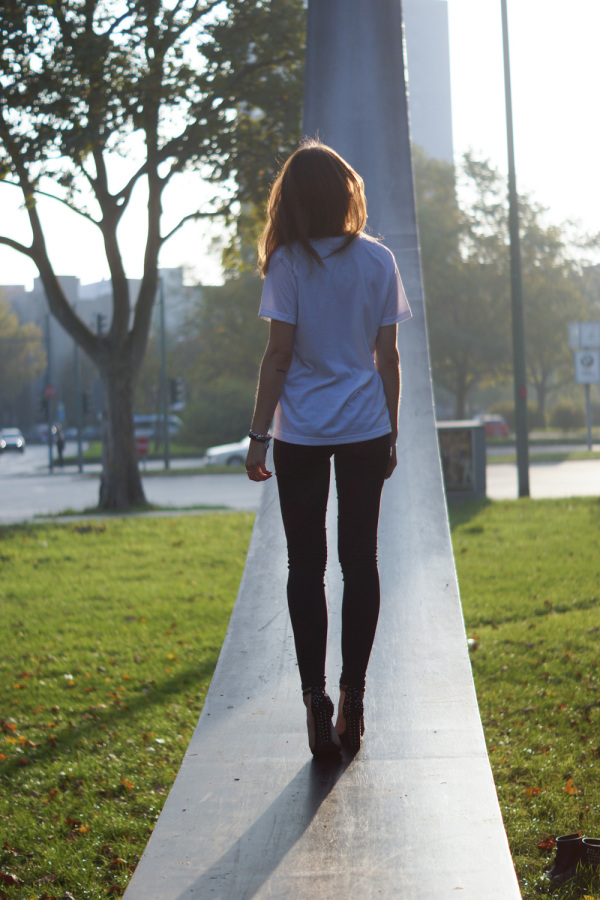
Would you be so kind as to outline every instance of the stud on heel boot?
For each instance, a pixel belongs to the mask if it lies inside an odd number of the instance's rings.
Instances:
[[[323,688],[313,688],[303,692],[304,701],[307,708],[307,721],[309,733],[309,746],[315,759],[328,760],[338,759],[340,754],[340,741],[333,727],[332,718],[334,710],[333,703]]]
[[[342,706],[342,714],[345,721],[346,727],[345,731],[340,734],[340,738],[343,744],[352,754],[356,754],[360,750],[361,740],[365,730],[364,723],[364,704],[363,702],[364,690],[362,689],[341,685],[340,688],[345,694]]]
[[[600,866],[600,838],[583,837],[582,842],[585,856],[584,863],[593,868]]]

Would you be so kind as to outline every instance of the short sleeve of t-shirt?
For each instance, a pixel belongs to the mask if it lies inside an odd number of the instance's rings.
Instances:
[[[267,320],[273,319],[295,325],[297,321],[298,302],[296,278],[290,256],[283,248],[278,248],[272,256],[265,279],[263,287],[259,316]]]
[[[381,322],[381,326],[385,326],[399,323],[411,317],[411,312],[398,269],[394,260],[394,272],[392,276],[387,294]]]

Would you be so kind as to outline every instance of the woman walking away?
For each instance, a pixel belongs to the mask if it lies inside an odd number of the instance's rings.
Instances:
[[[274,461],[289,559],[288,602],[307,717],[309,747],[316,758],[338,758],[341,742],[353,753],[358,752],[364,731],[363,704],[366,672],[378,621],[380,594],[377,561],[377,532],[381,491],[396,466],[400,373],[396,326],[411,315],[393,255],[384,246],[363,234],[367,219],[363,180],[334,150],[316,141],[305,142],[285,163],[271,190],[266,225],[259,244],[259,266],[265,279],[259,315],[270,322],[269,341],[261,364],[246,467],[249,479],[260,482],[272,477],[265,460],[273,417]],[[334,461],[338,501],[338,553],[344,580],[342,607],[342,666],[338,715],[333,727],[333,704],[324,688],[328,620],[324,583],[327,553],[325,525],[332,457]]]

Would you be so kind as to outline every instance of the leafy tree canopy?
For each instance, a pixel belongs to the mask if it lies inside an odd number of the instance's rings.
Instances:
[[[455,417],[464,418],[472,389],[511,380],[511,355],[510,284],[506,190],[505,179],[490,164],[466,154],[457,173],[452,165],[428,157],[417,147],[414,154],[418,220],[434,382],[455,397]],[[573,254],[586,243],[583,238],[575,242],[565,227],[546,223],[546,210],[528,196],[519,197],[528,380],[536,392],[539,417],[544,420],[547,396],[572,376],[572,361],[567,339],[567,323],[585,314],[579,265]]]
[[[104,388],[104,467],[99,502],[104,508],[145,503],[137,465],[132,423],[134,387],[145,351],[157,287],[157,265],[161,247],[187,221],[205,216],[230,216],[240,201],[258,202],[264,198],[277,153],[287,154],[289,135],[297,133],[303,59],[304,7],[295,0],[47,0],[6,0],[0,7],[0,179],[21,189],[31,230],[31,243],[25,244],[8,234],[0,235],[0,242],[28,256],[37,265],[52,313],[97,365]],[[64,295],[49,258],[36,200],[44,192],[99,227],[112,280],[113,314],[108,334],[97,337],[76,314]],[[147,217],[138,226],[145,234],[144,270],[137,298],[130,297],[117,230],[135,189],[142,184],[147,196]],[[195,169],[215,185],[214,202],[199,210],[193,204],[175,221],[165,225],[164,191],[174,178],[187,169]],[[121,156],[118,172],[111,163]]]
[[[7,301],[0,299],[0,403],[12,403],[26,386],[43,373],[46,365],[46,357],[42,345],[42,337],[40,329],[33,323],[21,324]]]

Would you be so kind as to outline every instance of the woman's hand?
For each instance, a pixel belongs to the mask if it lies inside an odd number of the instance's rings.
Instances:
[[[267,449],[265,444],[259,441],[251,440],[246,460],[246,469],[249,479],[258,482],[264,481],[272,477],[272,472],[266,468],[266,457]]]
[[[392,474],[397,465],[397,451],[395,442],[391,444],[390,451],[390,457],[388,465],[385,476],[385,479],[388,479]]]

